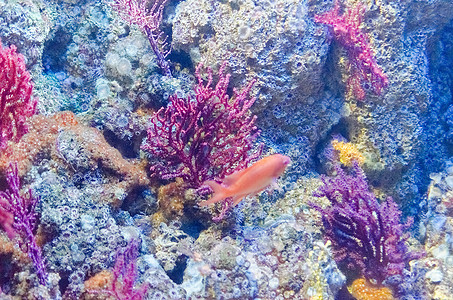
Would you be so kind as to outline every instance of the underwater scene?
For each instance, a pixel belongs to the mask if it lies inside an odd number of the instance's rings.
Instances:
[[[0,0],[0,299],[199,300],[203,299],[302,300],[453,300],[453,0]]]

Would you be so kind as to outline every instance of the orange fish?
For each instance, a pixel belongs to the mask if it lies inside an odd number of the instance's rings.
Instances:
[[[236,172],[224,178],[223,182],[220,184],[214,181],[207,181],[203,184],[209,186],[215,193],[209,200],[200,202],[199,205],[204,206],[219,202],[226,198],[232,197],[233,207],[239,203],[243,198],[249,195],[253,196],[264,190],[270,185],[276,185],[276,180],[285,170],[288,165],[291,161],[289,157],[281,154],[273,154],[262,159],[245,169]]]

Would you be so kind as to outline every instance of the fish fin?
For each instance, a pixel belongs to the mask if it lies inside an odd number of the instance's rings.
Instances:
[[[257,197],[258,195],[259,194],[263,191],[269,188],[267,187],[269,186],[262,188],[249,194],[248,196],[251,197]]]
[[[237,171],[225,177],[222,182],[224,185],[229,186],[233,183],[235,182],[245,173],[246,169],[241,169],[243,170]]]
[[[233,202],[232,207],[236,206],[239,203],[247,196],[245,195],[246,196],[242,195],[237,195],[233,197],[232,202]]]
[[[200,202],[198,206],[206,206],[215,203],[219,202],[225,198],[226,198],[225,193],[225,188],[221,185],[218,183],[214,181],[207,181],[202,184],[209,186],[214,192],[211,198],[205,201]]]
[[[274,178],[269,186],[268,190],[267,190],[269,195],[271,195],[275,189],[276,190],[279,192],[283,192],[283,188],[282,187],[278,185],[277,180],[277,178]]]

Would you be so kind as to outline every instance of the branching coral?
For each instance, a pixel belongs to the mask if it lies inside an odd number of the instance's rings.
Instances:
[[[14,45],[4,49],[0,40],[0,149],[5,148],[9,140],[16,142],[27,132],[26,120],[35,113],[37,101],[32,96],[32,92],[33,86],[31,82],[30,75],[25,66],[24,57],[20,54],[16,53],[16,48]]]
[[[28,195],[24,196],[20,194],[20,184],[18,174],[17,164],[11,164],[8,171],[7,178],[9,189],[5,191],[0,191],[0,212],[2,211],[14,216],[13,222],[3,226],[10,237],[19,236],[19,243],[24,252],[27,252],[33,262],[41,284],[45,286],[47,279],[47,273],[45,269],[44,261],[40,247],[36,244],[36,239],[33,233],[36,223],[36,215],[35,208],[39,199],[32,195],[31,190],[29,190]]]
[[[149,286],[147,283],[143,284],[139,287],[134,287],[137,275],[137,270],[136,261],[138,254],[138,241],[132,240],[127,247],[116,252],[116,260],[113,272],[101,272],[96,280],[93,280],[85,285],[89,292],[96,295],[102,296],[103,298],[108,297],[119,300],[140,300],[145,299]]]
[[[359,28],[363,18],[364,6],[360,3],[347,10],[344,14],[340,15],[340,10],[339,1],[335,0],[334,8],[325,14],[315,16],[315,22],[322,23],[328,25],[331,29],[336,40],[344,47],[347,52],[351,69],[353,73],[348,80],[347,84],[348,92],[353,94],[359,100],[365,99],[365,83],[371,84],[378,96],[388,84],[388,79],[376,62],[373,52],[369,44],[369,37]]]
[[[218,73],[219,79],[215,87],[210,87],[213,81],[212,70],[208,68],[208,80],[205,84],[200,73],[201,65],[197,66],[196,73],[199,82],[195,89],[195,98],[190,97],[183,99],[175,95],[170,98],[170,103],[166,108],[162,108],[151,117],[151,124],[148,130],[148,140],[141,148],[150,153],[154,160],[150,171],[162,179],[173,179],[180,176],[189,185],[196,188],[200,186],[204,181],[212,179],[221,179],[237,170],[245,168],[249,162],[257,157],[260,153],[251,154],[254,142],[259,133],[258,128],[254,125],[256,117],[251,115],[250,108],[256,99],[248,96],[254,82],[252,81],[241,91],[234,90],[234,95],[231,99],[227,92],[230,74],[223,74],[227,64],[223,63]]]
[[[414,258],[414,254],[409,252],[405,243],[409,236],[405,232],[412,223],[410,219],[404,224],[400,224],[401,213],[396,203],[389,196],[384,202],[379,203],[375,196],[369,189],[364,173],[356,162],[353,167],[355,175],[347,175],[337,164],[336,169],[337,175],[331,178],[323,176],[322,180],[324,184],[314,196],[325,197],[330,201],[331,206],[324,209],[316,205],[312,204],[322,215],[325,235],[332,243],[336,261],[345,264],[349,268],[360,272],[366,279],[381,283],[391,276],[397,275],[401,276],[404,268],[409,261]]]
[[[150,43],[151,47],[157,58],[157,63],[166,76],[171,76],[170,66],[166,60],[167,55],[170,53],[170,50],[164,50],[167,46],[163,34],[159,29],[164,7],[168,0],[153,0],[149,1],[131,0],[113,0],[110,4],[121,16],[124,20],[132,24],[139,26],[142,31],[146,34]]]

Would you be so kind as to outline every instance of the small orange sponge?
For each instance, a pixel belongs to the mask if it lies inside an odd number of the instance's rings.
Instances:
[[[354,297],[358,300],[394,300],[393,294],[391,289],[387,287],[383,286],[374,285],[364,278],[361,278],[354,280],[351,286],[348,287],[348,290],[351,294]]]
[[[361,165],[363,164],[365,160],[363,156],[354,144],[348,142],[344,142],[336,140],[331,141],[333,147],[338,153],[338,157],[341,163],[345,166],[352,166],[353,161],[357,161],[358,164]]]
[[[107,289],[111,284],[113,280],[113,273],[107,270],[102,270],[84,282],[84,287],[86,291],[89,291],[98,290],[98,291]]]

